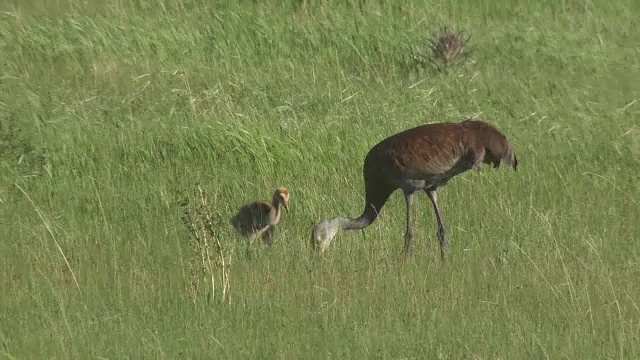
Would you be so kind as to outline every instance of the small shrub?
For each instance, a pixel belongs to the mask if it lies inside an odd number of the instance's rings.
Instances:
[[[439,71],[446,71],[459,62],[467,58],[471,51],[469,44],[470,36],[464,31],[454,30],[444,26],[443,28],[432,34],[425,44],[418,47],[414,52],[413,58],[415,63],[418,67],[423,68],[430,66]]]

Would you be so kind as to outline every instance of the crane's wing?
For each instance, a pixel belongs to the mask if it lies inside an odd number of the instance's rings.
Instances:
[[[462,142],[464,131],[462,127],[454,123],[437,123],[425,125],[405,131],[388,138],[379,144],[380,160],[390,164],[390,170],[416,179],[430,177],[450,172],[457,168],[463,169],[470,168],[472,161],[465,150]]]
[[[266,227],[269,223],[272,207],[269,203],[262,201],[258,201],[250,204],[243,205],[235,215],[230,220],[231,225],[239,232],[245,236],[255,231]]]

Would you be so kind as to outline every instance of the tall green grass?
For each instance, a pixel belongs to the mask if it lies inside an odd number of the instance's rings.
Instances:
[[[638,3],[631,1],[416,1],[405,4],[379,1],[265,2],[151,1],[84,1],[0,1],[0,353],[7,358],[191,358],[202,357],[229,358],[637,358],[640,354],[640,159],[640,68]],[[362,159],[370,147],[388,135],[421,123],[459,119],[479,113],[509,135],[521,163],[518,172],[488,169],[459,176],[438,193],[450,240],[447,262],[439,261],[433,213],[424,196],[417,207],[416,248],[408,262],[399,262],[404,230],[404,202],[396,193],[379,219],[364,232],[342,232],[322,260],[310,253],[308,239],[314,223],[327,216],[359,214],[363,207]],[[290,188],[292,205],[277,229],[276,244],[247,259],[233,230],[220,225],[221,239],[232,256],[230,303],[189,298],[189,233],[181,222],[180,198],[198,183],[206,188],[217,223],[223,224],[243,202],[268,197],[278,185]],[[472,58],[447,74],[416,68],[411,58],[433,30],[445,25],[469,31],[473,48]]]

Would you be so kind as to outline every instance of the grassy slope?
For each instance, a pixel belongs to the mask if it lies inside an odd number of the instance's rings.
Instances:
[[[362,9],[328,2],[308,8],[291,5],[201,5],[206,1],[180,1],[163,9],[155,2],[141,0],[131,6],[112,1],[83,5],[51,1],[39,9],[34,1],[0,4],[0,235],[0,351],[5,357],[179,357],[214,354],[218,357],[261,356],[289,358],[357,357],[532,358],[637,358],[640,354],[640,243],[640,190],[639,59],[638,5],[631,1],[553,2],[425,1],[403,6],[366,3]],[[398,261],[404,227],[404,204],[398,193],[392,197],[379,221],[366,230],[365,241],[358,232],[340,234],[323,261],[307,256],[310,227],[323,217],[341,214],[358,215],[362,206],[361,162],[368,148],[391,133],[425,122],[456,119],[479,112],[509,134],[521,161],[521,171],[493,170],[464,174],[439,192],[450,239],[449,262],[441,264],[436,250],[435,221],[425,196],[418,204],[416,252],[402,268]],[[278,245],[250,260],[234,254],[231,305],[193,303],[187,295],[189,247],[177,199],[199,181],[208,191],[220,224],[244,201],[268,197],[277,185],[291,188],[291,210],[278,229]],[[467,29],[472,36],[474,61],[447,75],[413,72],[407,64],[412,49],[432,30],[444,23]],[[56,241],[73,261],[80,293],[64,265]],[[223,228],[225,244],[235,244],[235,236]]]

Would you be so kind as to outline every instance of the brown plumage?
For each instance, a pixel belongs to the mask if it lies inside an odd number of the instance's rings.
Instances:
[[[409,129],[389,137],[374,146],[365,157],[363,168],[365,191],[365,207],[359,218],[338,217],[324,220],[317,224],[312,233],[312,243],[324,251],[339,230],[363,229],[374,221],[391,194],[398,189],[402,189],[406,204],[406,214],[405,253],[410,253],[413,237],[413,230],[411,210],[414,193],[419,190],[425,191],[432,203],[438,225],[438,236],[441,254],[443,258],[446,243],[444,226],[437,203],[436,189],[446,184],[449,179],[472,168],[480,169],[481,163],[492,164],[496,169],[502,161],[516,170],[518,161],[505,135],[490,123],[473,118],[458,122],[448,122],[428,124]]]
[[[231,225],[243,236],[251,242],[257,238],[261,238],[266,244],[271,245],[273,240],[273,231],[274,227],[280,220],[282,214],[281,207],[288,211],[289,190],[283,187],[279,187],[273,194],[271,202],[261,200],[243,205],[235,215],[230,220]]]

